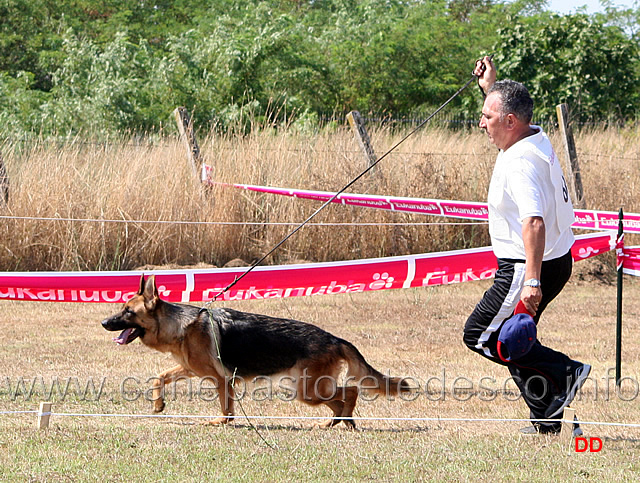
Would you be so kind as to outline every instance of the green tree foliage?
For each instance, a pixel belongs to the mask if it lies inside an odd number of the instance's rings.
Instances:
[[[627,119],[635,115],[638,107],[638,90],[640,86],[636,75],[638,47],[619,27],[606,25],[603,18],[579,14],[563,16],[543,14],[530,18],[522,18],[511,21],[510,26],[499,30],[499,51],[496,60],[501,69],[501,75],[521,81],[527,85],[536,101],[537,116],[541,118],[555,117],[555,106],[560,103],[568,103],[576,117],[582,120]]]
[[[476,58],[494,51],[502,75],[518,79],[530,86],[544,116],[559,102],[567,101],[583,115],[595,119],[610,115],[632,116],[638,108],[636,33],[628,28],[637,12],[611,9],[605,16],[552,16],[543,12],[544,1],[520,0],[507,4],[494,0],[223,0],[212,2],[171,0],[0,0],[0,121],[9,131],[65,134],[85,131],[108,134],[117,131],[153,131],[168,123],[172,129],[171,111],[182,104],[191,111],[199,126],[242,126],[247,113],[254,119],[277,122],[300,115],[310,119],[326,113],[354,110],[392,116],[428,114],[468,80]],[[448,111],[476,117],[482,99],[472,88],[453,102]]]

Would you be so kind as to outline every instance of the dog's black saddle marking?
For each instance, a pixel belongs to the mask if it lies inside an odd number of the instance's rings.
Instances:
[[[208,310],[213,323],[218,323],[220,340],[218,341],[222,363],[239,376],[264,375],[271,375],[290,368],[300,361],[308,359],[314,354],[333,352],[336,346],[342,345],[344,341],[316,326],[296,320],[276,318],[264,315],[247,313],[225,308]]]

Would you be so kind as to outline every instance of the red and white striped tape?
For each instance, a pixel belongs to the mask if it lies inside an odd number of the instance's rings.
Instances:
[[[623,258],[623,273],[630,275],[636,276],[640,276],[640,247],[625,247],[623,250],[622,260]]]
[[[222,301],[277,298],[372,291],[451,284],[492,278],[497,268],[496,259],[490,247],[415,255],[347,261],[274,266],[259,266],[217,299]],[[135,294],[139,285],[140,271],[120,272],[0,272],[0,300],[123,303]],[[245,268],[223,268],[219,269],[159,270],[153,271],[162,299],[173,302],[209,302],[247,269]],[[574,260],[581,260],[615,249],[615,235],[599,233],[579,236],[572,249]]]
[[[488,220],[488,208],[486,203],[449,200],[399,197],[345,193],[340,193],[333,202],[342,204],[395,211],[437,216],[479,220]],[[271,187],[243,184],[227,184],[214,182],[211,178],[211,167],[203,165],[202,180],[208,184],[228,186],[258,192],[282,195],[325,202],[332,198],[336,194],[332,192]],[[575,209],[575,217],[574,228],[598,230],[618,230],[618,212],[586,210]],[[632,213],[625,213],[623,223],[625,232],[640,233],[640,214]]]

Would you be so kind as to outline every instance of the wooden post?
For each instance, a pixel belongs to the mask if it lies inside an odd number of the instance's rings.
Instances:
[[[200,150],[195,135],[192,122],[185,107],[179,107],[174,110],[174,114],[179,132],[187,151],[187,155],[195,177],[199,178],[201,170],[201,161]]]
[[[564,411],[560,437],[561,437],[563,441],[573,441],[574,432],[574,423],[576,411],[570,407],[565,407]]]
[[[38,429],[42,430],[48,428],[51,414],[52,404],[51,402],[41,402],[38,414],[38,419],[37,421]]]
[[[372,165],[377,161],[377,157],[371,145],[370,139],[359,111],[352,111],[347,114],[347,119],[364,154],[368,167]]]
[[[572,191],[572,196],[575,208],[585,208],[586,204],[585,202],[581,177],[574,138],[569,118],[568,105],[563,103],[556,106],[558,121],[568,162],[568,174],[570,187]]]
[[[9,203],[8,202],[9,196],[9,179],[6,171],[1,152],[0,154],[0,195],[5,204]]]

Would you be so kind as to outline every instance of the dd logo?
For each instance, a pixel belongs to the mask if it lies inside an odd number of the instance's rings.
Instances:
[[[575,452],[588,452],[596,453],[602,450],[603,443],[601,439],[597,437],[583,438],[585,437],[575,437]]]

